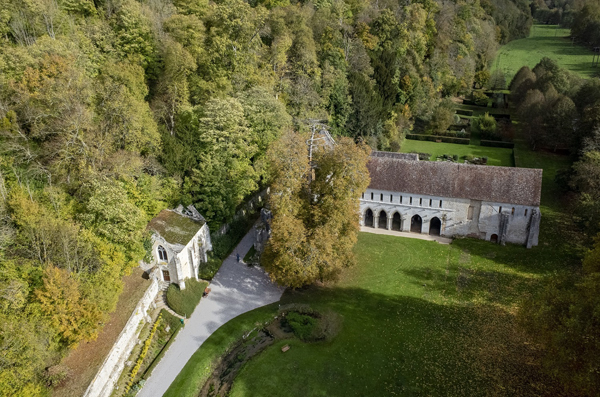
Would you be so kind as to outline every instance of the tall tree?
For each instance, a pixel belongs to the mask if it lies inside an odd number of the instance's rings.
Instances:
[[[273,280],[280,284],[296,288],[319,280],[323,281],[334,279],[341,269],[352,264],[354,260],[352,248],[357,239],[359,212],[359,196],[370,183],[366,164],[370,150],[366,145],[353,143],[349,138],[342,138],[331,148],[326,144],[313,149],[313,163],[308,160],[309,150],[306,143],[307,136],[288,132],[270,150],[269,155],[275,175],[273,183],[270,204],[273,212],[272,235],[262,257],[263,264]]]

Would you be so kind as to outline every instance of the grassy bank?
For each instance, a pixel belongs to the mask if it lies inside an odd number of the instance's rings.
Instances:
[[[528,38],[513,41],[501,47],[493,64],[493,69],[499,69],[504,71],[508,84],[514,75],[522,66],[526,65],[532,68],[545,56],[555,60],[559,65],[585,78],[593,77],[599,70],[591,66],[593,53],[587,48],[573,43],[569,37],[571,30],[558,28],[554,25],[539,25],[535,24],[532,28]]]
[[[208,286],[208,283],[204,281],[197,281],[191,278],[186,281],[186,288],[182,291],[177,284],[170,284],[167,291],[167,302],[170,308],[178,314],[187,318],[189,318],[198,304],[206,287]]]

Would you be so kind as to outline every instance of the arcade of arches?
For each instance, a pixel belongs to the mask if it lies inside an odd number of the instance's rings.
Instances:
[[[403,231],[403,218],[399,212],[394,212],[393,214],[389,214],[382,210],[376,215],[369,207],[364,214],[364,226],[369,227],[397,231]],[[425,221],[422,219],[420,215],[414,215],[410,220],[410,224],[404,226],[412,233],[423,233],[423,225]],[[433,217],[427,222],[429,223],[428,234],[435,236],[440,236],[442,231],[442,221],[437,217]]]

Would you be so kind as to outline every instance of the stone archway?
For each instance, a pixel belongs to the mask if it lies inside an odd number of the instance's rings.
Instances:
[[[378,227],[382,229],[387,229],[387,214],[386,212],[382,210],[379,214],[379,218]]]
[[[411,219],[411,224],[410,231],[414,233],[421,233],[422,229],[422,218],[418,215],[414,215]]]
[[[490,238],[490,241],[494,243],[497,243],[498,241],[498,235],[496,234],[492,234]]]
[[[401,215],[397,212],[395,212],[392,219],[392,224],[391,228],[392,230],[401,231]]]
[[[364,226],[369,227],[374,227],[374,217],[373,212],[371,209],[367,209],[365,213],[364,224]]]
[[[432,218],[430,222],[429,235],[438,236],[440,236],[441,232],[441,222],[439,218],[435,217],[433,218]]]

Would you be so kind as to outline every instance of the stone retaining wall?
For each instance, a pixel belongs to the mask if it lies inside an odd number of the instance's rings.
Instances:
[[[114,387],[118,380],[124,368],[126,361],[134,347],[138,342],[139,333],[142,328],[140,325],[151,320],[147,314],[148,309],[154,305],[154,301],[159,291],[159,282],[154,272],[151,276],[151,284],[137,305],[125,326],[99,370],[85,392],[84,397],[109,397],[113,391]]]

